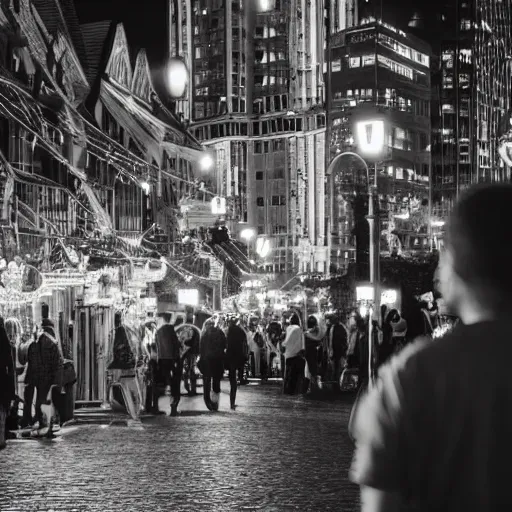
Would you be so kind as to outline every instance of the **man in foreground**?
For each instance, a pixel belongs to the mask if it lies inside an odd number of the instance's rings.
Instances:
[[[509,319],[512,312],[512,224],[505,213],[512,203],[512,185],[474,187],[455,207],[446,230],[445,249],[441,256],[439,272],[441,293],[447,305],[462,321],[449,335],[431,342],[419,341],[409,346],[381,370],[378,383],[364,400],[356,414],[353,433],[356,441],[356,450],[350,478],[361,486],[362,510],[366,512],[396,511],[406,504],[415,506],[414,510],[479,512],[512,510],[512,494],[509,489],[508,468],[512,454],[512,382],[508,374],[512,355],[512,324]]]

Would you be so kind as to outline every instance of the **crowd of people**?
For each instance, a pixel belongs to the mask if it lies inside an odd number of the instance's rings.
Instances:
[[[137,372],[143,411],[150,414],[164,414],[159,409],[159,399],[165,394],[170,394],[170,415],[177,416],[183,384],[190,397],[197,395],[198,379],[202,376],[204,401],[208,410],[218,411],[221,381],[226,374],[229,380],[231,409],[236,409],[237,386],[248,384],[248,377],[266,379],[274,377],[283,379],[283,393],[287,395],[317,393],[326,387],[341,391],[344,369],[355,369],[359,386],[368,376],[368,317],[363,318],[357,310],[352,311],[344,323],[335,315],[310,314],[304,322],[300,311],[292,310],[265,323],[258,317],[249,315],[203,314],[188,312],[187,317],[170,313],[161,313],[156,319],[146,322],[140,333],[124,325],[121,313],[115,315],[115,327],[108,371]],[[32,339],[16,348],[0,321],[0,336],[3,340],[0,404],[0,447],[5,445],[5,424],[11,411],[18,411],[18,402],[24,402],[22,417],[15,420],[19,428],[30,428],[42,434],[73,417],[73,410],[69,411],[68,395],[72,395],[76,374],[71,361],[63,359],[62,350],[56,339],[53,322],[46,317]],[[405,343],[407,323],[395,308],[387,312],[383,307],[381,326],[375,328],[375,365],[382,364]],[[18,374],[23,373],[24,387],[20,392],[15,385]],[[53,406],[52,411],[42,414],[49,403]]]

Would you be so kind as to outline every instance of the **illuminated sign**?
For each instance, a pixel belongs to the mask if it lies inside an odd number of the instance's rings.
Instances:
[[[199,291],[196,289],[178,289],[178,304],[184,305],[197,306],[199,303]]]

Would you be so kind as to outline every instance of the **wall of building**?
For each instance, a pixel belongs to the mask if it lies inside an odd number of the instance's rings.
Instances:
[[[185,0],[179,4],[177,19],[191,20],[190,26],[185,23],[181,28],[181,39],[193,41],[186,51],[182,43],[181,49],[191,64],[193,87],[189,109],[192,133],[212,150],[216,158],[215,184],[217,193],[226,196],[233,207],[229,221],[233,232],[251,226],[260,235],[271,239],[273,250],[266,262],[268,269],[277,272],[291,272],[298,268],[324,271],[326,267],[325,247],[326,241],[324,176],[325,172],[325,115],[324,106],[325,86],[322,71],[324,59],[325,33],[324,2],[304,0],[272,0],[265,12],[249,12],[247,2],[220,2],[216,0],[201,0],[191,2]],[[334,2],[331,7],[340,13],[337,20],[354,17],[353,9],[344,2]],[[237,161],[235,147],[243,147],[244,158]],[[297,247],[308,245],[308,257],[303,257],[304,250]],[[172,51],[180,51],[180,44],[171,43]],[[186,115],[186,100],[178,105]]]
[[[423,241],[413,234],[409,226],[397,226],[394,216],[412,215],[429,201],[430,151],[430,49],[427,44],[388,25],[374,22],[343,31],[333,37],[329,58],[331,63],[331,106],[329,133],[330,143],[330,161],[345,151],[358,151],[354,141],[353,124],[360,116],[385,120],[385,153],[376,166],[370,165],[370,180],[377,171],[380,209],[387,213],[381,218],[383,251],[392,252],[391,237],[385,235],[398,230],[402,249],[425,249],[428,228],[422,230]],[[354,191],[365,193],[367,185],[365,169],[357,159],[346,158],[338,161],[331,177],[331,197],[333,245],[331,252],[331,263],[341,272],[355,256],[358,238],[367,244],[367,235],[359,233],[366,223],[355,214],[358,207],[349,197]]]

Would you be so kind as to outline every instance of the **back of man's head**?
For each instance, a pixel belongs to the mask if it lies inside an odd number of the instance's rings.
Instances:
[[[162,320],[165,324],[170,324],[170,323],[172,319],[172,313],[166,312],[164,313],[162,313],[159,315]]]
[[[295,325],[300,326],[300,320],[297,314],[293,314],[290,319],[290,325]]]
[[[508,217],[508,211],[512,204],[512,184],[475,186],[461,197],[451,213],[446,232],[446,247],[452,258],[453,269],[460,279],[473,289],[488,293],[500,301],[507,297],[512,287],[512,225]]]

